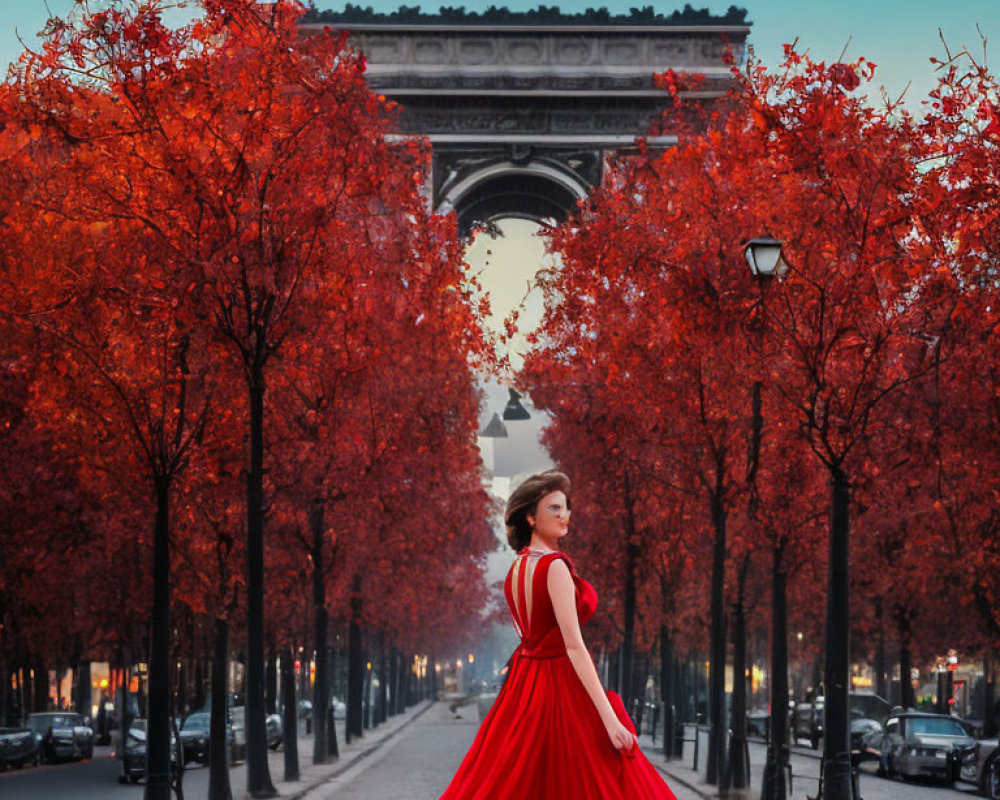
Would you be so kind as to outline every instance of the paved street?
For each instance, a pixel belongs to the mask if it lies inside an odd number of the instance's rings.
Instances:
[[[302,779],[294,783],[280,782],[282,753],[271,752],[271,774],[282,797],[306,800],[436,800],[444,790],[473,739],[480,720],[474,705],[461,708],[455,716],[445,701],[429,706],[421,705],[345,747],[340,731],[341,759],[333,764],[310,766],[311,737],[300,737]],[[56,800],[141,800],[143,785],[122,785],[116,781],[118,765],[109,748],[98,748],[92,761],[29,768],[0,773],[0,796],[5,800],[34,800],[41,797]],[[873,762],[862,767],[861,792],[863,800],[973,800],[973,787],[958,783],[954,789],[931,783],[906,783],[876,777]],[[693,744],[687,742],[684,759],[666,762],[648,736],[642,737],[643,750],[663,773],[679,800],[698,800],[713,796],[712,788],[703,783],[704,756],[708,735],[702,731],[699,771],[692,770]],[[790,800],[804,800],[816,794],[819,763],[818,754],[804,747],[795,747],[792,758],[794,781]],[[185,792],[189,800],[200,800],[207,796],[208,769],[195,767],[186,772]],[[766,750],[761,742],[751,742],[752,788],[745,797],[759,797],[760,776]],[[230,770],[234,798],[245,798],[245,769],[241,763]]]
[[[457,717],[450,712],[447,703],[437,704],[407,727],[376,754],[327,784],[306,795],[304,800],[436,800],[447,786],[473,739],[479,724],[479,715],[473,705],[459,709]],[[698,800],[700,794],[683,786],[672,786],[679,800]]]
[[[376,753],[305,796],[305,800],[435,800],[445,788],[475,734],[479,721],[476,711],[470,708],[460,709],[460,718],[453,717],[445,703],[438,703],[405,728]],[[880,778],[874,775],[874,764],[865,764],[860,786],[863,800],[972,800],[975,795],[971,786],[959,784],[953,789],[931,783],[906,783]],[[655,764],[667,774],[667,780],[679,800],[696,800],[713,795],[712,789],[703,783],[703,774],[690,769],[694,752],[691,743],[683,761],[666,762],[648,736],[643,736],[643,749]],[[819,765],[817,754],[807,748],[795,748],[792,760],[794,774],[793,791],[788,800],[804,800],[816,794]],[[751,742],[752,788],[747,797],[759,797],[761,769],[767,750],[760,742]],[[701,765],[703,769],[707,736],[701,747]]]

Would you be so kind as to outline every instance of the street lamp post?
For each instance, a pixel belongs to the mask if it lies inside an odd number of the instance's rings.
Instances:
[[[770,678],[770,708],[768,746],[762,784],[761,800],[786,800],[787,792],[785,777],[789,762],[788,733],[787,729],[788,673],[786,578],[784,563],[784,540],[772,547],[772,622]],[[764,301],[766,282],[788,270],[781,252],[781,242],[769,237],[753,238],[745,247],[744,252],[752,273],[758,280],[760,295],[757,325],[757,346],[762,358],[766,308]],[[757,496],[754,481],[758,464],[763,425],[761,392],[763,383],[758,378],[753,385],[752,406],[752,435],[747,474],[751,489],[751,511],[756,512]]]

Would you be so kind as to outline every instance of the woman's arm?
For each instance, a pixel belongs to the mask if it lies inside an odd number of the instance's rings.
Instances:
[[[620,750],[630,749],[636,741],[628,728],[619,721],[603,688],[593,662],[583,640],[576,609],[576,588],[568,566],[562,559],[555,559],[548,569],[547,586],[558,626],[562,635],[570,662],[598,711],[614,747]]]

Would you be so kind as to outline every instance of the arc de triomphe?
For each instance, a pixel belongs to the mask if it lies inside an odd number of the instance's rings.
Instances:
[[[352,43],[366,55],[370,88],[401,104],[401,132],[426,136],[433,145],[433,202],[440,211],[455,209],[462,229],[498,217],[562,220],[600,179],[605,152],[633,148],[637,136],[645,136],[667,97],[654,86],[653,76],[668,69],[704,75],[704,83],[691,96],[705,103],[724,95],[731,76],[723,58],[728,47],[739,64],[750,25],[715,19],[699,24],[629,24],[628,18],[614,18],[601,24],[520,22],[514,13],[502,24],[443,24],[437,17],[420,15],[418,23],[393,21],[395,15],[355,22],[339,17],[328,23],[321,13],[301,25],[305,34],[329,25],[350,30]],[[675,140],[668,134],[646,138],[651,147],[667,147]]]

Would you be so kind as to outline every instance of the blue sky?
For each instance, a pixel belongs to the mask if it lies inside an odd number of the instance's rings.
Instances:
[[[836,60],[848,42],[847,58],[863,56],[880,65],[875,79],[896,96],[911,82],[907,105],[914,111],[933,84],[935,72],[927,59],[944,54],[938,32],[940,28],[953,52],[966,45],[978,53],[983,52],[976,28],[977,23],[993,47],[989,62],[996,72],[1000,54],[1000,0],[750,0],[737,4],[747,8],[753,25],[750,39],[760,57],[772,65],[780,60],[783,44],[795,39],[815,57],[829,61]],[[54,14],[65,14],[74,6],[74,0],[0,0],[0,65],[15,59],[21,50],[15,34],[15,28],[25,40],[31,40],[47,19],[46,4]],[[544,5],[558,5],[565,11],[579,11],[589,6],[605,6],[614,11],[626,11],[629,7],[647,5],[650,0],[611,0],[607,2],[579,0],[543,0]],[[423,11],[432,11],[442,4],[480,9],[500,0],[437,0],[422,3]],[[693,0],[692,5],[721,13],[730,5],[729,0]],[[381,11],[396,9],[401,3],[388,0],[354,0],[361,5],[370,5]],[[513,9],[529,9],[539,4],[522,0],[511,0],[504,4]],[[343,1],[317,0],[318,8],[342,9]],[[668,11],[683,6],[682,2],[655,4],[660,11]],[[416,5],[420,0],[404,0],[405,4]],[[99,5],[102,0],[92,0],[92,5]]]

